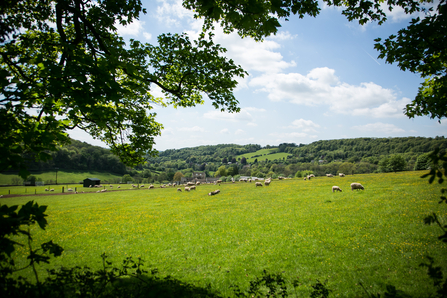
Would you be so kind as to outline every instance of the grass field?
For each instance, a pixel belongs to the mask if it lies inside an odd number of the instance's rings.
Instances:
[[[58,184],[71,183],[77,183],[82,181],[87,178],[97,178],[103,181],[112,181],[112,179],[119,178],[120,180],[123,176],[108,173],[100,172],[78,172],[74,171],[70,172],[62,171],[57,171],[57,178]],[[33,175],[42,179],[43,182],[52,180],[52,184],[54,184],[56,180],[56,172],[31,173]],[[11,185],[14,178],[18,178],[18,174],[0,174],[0,185]]]
[[[215,185],[202,185],[192,192],[178,192],[174,189],[146,189],[58,196],[45,196],[0,198],[0,204],[23,204],[30,200],[49,206],[47,210],[49,225],[45,231],[34,229],[36,243],[52,240],[66,249],[62,256],[51,261],[51,267],[85,265],[95,268],[101,268],[101,254],[105,252],[117,266],[127,256],[144,258],[148,268],[158,268],[161,275],[167,275],[201,286],[210,285],[225,296],[232,296],[230,285],[238,285],[244,288],[265,269],[273,273],[280,273],[288,280],[299,279],[300,285],[290,294],[308,298],[315,280],[328,281],[327,286],[335,297],[366,297],[358,282],[363,283],[372,294],[382,293],[388,283],[415,297],[425,297],[433,290],[425,269],[419,266],[429,254],[445,266],[445,244],[436,239],[441,233],[436,227],[423,225],[423,217],[435,211],[443,222],[447,221],[446,207],[438,204],[441,186],[437,184],[429,185],[427,179],[421,179],[422,172],[402,172],[385,174],[370,174],[331,178],[318,177],[310,181],[294,179],[279,181],[275,179],[269,187],[257,187],[252,183],[242,183]],[[365,191],[350,191],[350,182],[361,182],[365,187]],[[27,248],[17,248],[17,258],[25,258]],[[332,193],[331,188],[335,184],[344,190],[340,193]],[[217,188],[222,192],[210,198],[207,193]]]
[[[270,160],[274,160],[276,159],[281,160],[284,158],[288,159],[287,158],[290,154],[282,152],[283,153],[276,153],[270,154],[278,150],[277,148],[272,148],[274,149],[262,149],[255,152],[253,152],[241,155],[236,156],[237,161],[240,158],[245,157],[248,163],[253,163],[256,159],[259,161],[263,161],[267,159]]]

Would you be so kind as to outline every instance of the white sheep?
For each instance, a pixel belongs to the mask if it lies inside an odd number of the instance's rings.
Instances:
[[[255,185],[256,187],[261,186],[262,187],[263,186],[261,182],[256,182]]]
[[[306,181],[306,179],[308,178],[304,177],[304,181]]]
[[[345,174],[343,173],[339,173],[339,177],[345,177]]]
[[[364,190],[364,187],[359,183],[351,183],[351,190],[358,189]]]
[[[177,191],[181,192],[182,191],[181,188],[177,188]]]
[[[189,187],[185,187],[185,189],[184,187],[185,191],[188,191],[189,193],[190,189]]]
[[[154,185],[151,185],[147,188],[149,189],[153,189],[154,187]]]
[[[117,188],[119,189],[120,187],[118,184]]]
[[[45,191],[49,191],[49,189],[47,188],[45,188]]]
[[[316,176],[313,174],[308,175],[313,178]]]
[[[326,174],[327,177],[333,177],[333,175],[331,174]]]
[[[196,190],[196,186],[190,186],[190,188],[189,186],[190,190]]]
[[[68,188],[67,191],[71,191],[70,192],[74,190],[72,188]]]
[[[337,186],[332,186],[332,192],[338,191],[342,192],[341,188]]]
[[[108,190],[106,189],[102,189],[101,192],[106,192]]]
[[[200,185],[201,183],[202,182],[198,181],[197,180],[196,185]]]
[[[49,190],[50,192],[54,192],[54,188],[53,188]]]
[[[265,186],[270,186],[268,185],[272,182],[269,180],[265,180],[264,183]]]

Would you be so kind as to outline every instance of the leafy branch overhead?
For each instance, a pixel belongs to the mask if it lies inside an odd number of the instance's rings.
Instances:
[[[146,153],[154,154],[154,136],[160,135],[163,126],[155,120],[156,113],[150,112],[155,104],[189,107],[202,103],[204,94],[210,98],[217,109],[239,112],[238,103],[232,93],[237,83],[235,77],[247,74],[231,60],[223,57],[224,49],[214,44],[210,35],[202,34],[197,41],[191,42],[186,35],[161,35],[156,46],[132,40],[128,46],[116,32],[116,24],[128,25],[145,11],[139,1],[75,1],[14,1],[1,4],[0,53],[0,116],[4,124],[0,129],[0,135],[3,141],[0,145],[0,170],[19,168],[23,177],[28,175],[25,164],[26,160],[47,160],[51,157],[46,151],[55,151],[61,145],[68,142],[67,130],[80,128],[109,145],[125,164],[132,166],[142,163]],[[154,86],[159,87],[168,99],[166,103],[151,94]]]

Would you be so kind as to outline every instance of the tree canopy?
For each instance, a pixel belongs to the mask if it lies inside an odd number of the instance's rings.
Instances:
[[[0,131],[0,170],[19,168],[23,177],[27,175],[26,160],[49,160],[48,151],[55,151],[62,144],[69,142],[67,130],[79,128],[108,144],[113,152],[126,164],[132,166],[142,163],[147,153],[154,154],[154,137],[160,134],[162,125],[155,120],[156,114],[150,112],[154,104],[188,107],[203,103],[204,93],[216,108],[233,112],[239,111],[238,103],[232,93],[237,83],[236,77],[243,77],[246,72],[222,55],[226,50],[213,42],[211,33],[203,32],[197,40],[192,41],[184,34],[160,34],[157,46],[133,40],[128,44],[117,33],[116,24],[126,25],[137,19],[140,14],[145,12],[140,1],[113,0],[86,1],[76,0],[67,1],[59,0],[33,1],[2,1],[0,17],[0,93],[0,116],[2,120]],[[155,98],[150,92],[156,86],[161,89],[166,99]]]

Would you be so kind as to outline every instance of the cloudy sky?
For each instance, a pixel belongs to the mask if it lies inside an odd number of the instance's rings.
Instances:
[[[308,144],[318,140],[364,137],[399,137],[414,136],[433,137],[447,134],[447,121],[438,122],[427,117],[407,118],[403,113],[403,109],[415,96],[422,79],[416,74],[401,71],[396,65],[391,65],[377,58],[378,52],[374,50],[374,39],[378,37],[384,39],[406,26],[412,18],[398,9],[389,14],[387,23],[380,26],[373,22],[362,27],[355,22],[348,22],[337,8],[323,7],[319,16],[300,19],[293,15],[288,22],[283,21],[278,34],[267,38],[264,42],[256,42],[249,38],[242,39],[235,33],[226,35],[217,29],[215,42],[228,49],[227,55],[248,72],[249,76],[241,80],[234,94],[240,104],[241,112],[236,114],[223,113],[213,108],[209,100],[205,99],[205,104],[192,108],[156,107],[157,120],[165,126],[161,136],[156,138],[156,149],[161,151],[203,145],[228,144],[244,144],[277,145],[284,142]],[[155,44],[159,34],[185,32],[194,37],[201,28],[200,20],[194,20],[192,12],[183,8],[180,1],[143,1],[148,13],[131,25],[119,28],[119,33],[124,37]],[[96,145],[102,144],[75,130],[70,134],[73,138]],[[161,95],[155,88],[154,95]]]

